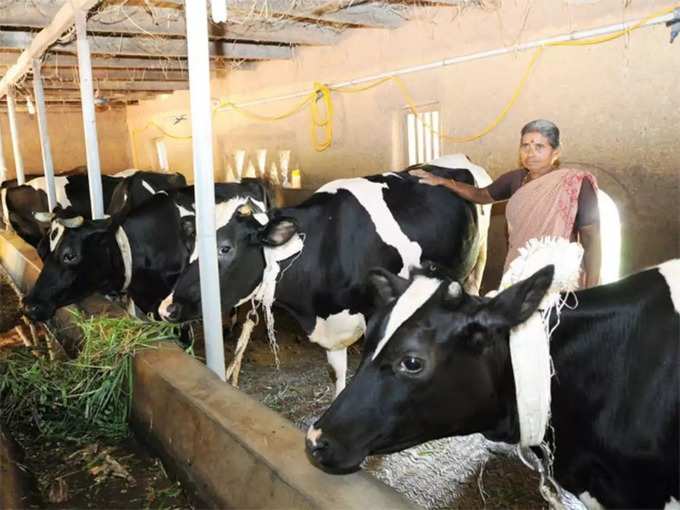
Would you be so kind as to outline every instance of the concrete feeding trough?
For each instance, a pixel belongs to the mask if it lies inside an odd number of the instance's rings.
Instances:
[[[326,474],[309,465],[304,452],[304,434],[287,420],[258,402],[224,383],[201,363],[187,355],[174,345],[169,344],[161,348],[144,351],[136,356],[134,364],[134,390],[132,423],[135,430],[161,457],[173,473],[199,495],[207,506],[217,508],[385,508],[396,509],[417,507],[383,483],[363,472],[339,477]],[[34,250],[14,234],[2,232],[0,236],[0,261],[24,293],[33,285],[39,274],[41,263]],[[93,296],[78,305],[89,313],[106,313],[114,315],[125,313],[121,308],[99,296]],[[67,326],[69,314],[63,311],[55,318],[60,328]],[[3,469],[12,463],[2,463]]]

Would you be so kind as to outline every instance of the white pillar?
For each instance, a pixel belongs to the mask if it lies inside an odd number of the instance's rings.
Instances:
[[[7,95],[8,115],[9,119],[10,133],[12,142],[15,165],[15,171],[17,182],[20,186],[25,183],[25,178],[23,162],[20,150],[19,135],[16,117],[16,106],[14,94],[14,88],[9,88]]]
[[[39,59],[34,59],[32,64],[33,74],[34,93],[36,106],[39,131],[41,142],[41,148],[44,172],[47,188],[48,205],[50,212],[56,207],[56,196],[54,180],[54,173],[48,129],[46,115],[46,110],[41,73],[41,63]]]
[[[93,220],[103,218],[104,212],[102,194],[102,187],[96,125],[90,51],[86,30],[86,12],[78,8],[74,13],[77,38],[77,49],[79,68],[81,100],[83,118],[88,178],[92,216]]]
[[[192,131],[192,138],[197,231],[196,242],[198,246],[201,296],[207,366],[225,381],[225,367],[222,328],[221,306],[217,257],[216,239],[212,137],[212,119],[209,65],[208,30],[207,5],[206,0],[185,0],[185,13],[186,19]]]

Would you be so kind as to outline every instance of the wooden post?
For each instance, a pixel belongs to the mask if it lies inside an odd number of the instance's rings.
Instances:
[[[77,38],[77,50],[79,66],[81,99],[83,118],[88,178],[92,215],[93,220],[103,218],[104,213],[102,193],[102,186],[96,124],[90,50],[86,30],[86,11],[77,8],[74,13]]]
[[[54,171],[46,115],[46,110],[41,72],[41,63],[39,59],[34,59],[32,64],[33,70],[33,79],[34,91],[40,139],[44,173],[46,181],[48,202],[48,207],[51,212],[56,206],[56,195],[54,179]]]
[[[12,142],[15,165],[15,171],[17,182],[20,186],[25,183],[25,178],[23,161],[20,149],[20,144],[18,128],[16,117],[16,106],[14,94],[14,89],[10,88],[7,95],[8,115],[9,119],[10,133]]]

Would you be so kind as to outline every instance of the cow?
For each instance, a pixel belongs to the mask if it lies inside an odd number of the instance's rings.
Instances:
[[[85,174],[87,171],[87,166],[79,166],[73,168],[69,170],[63,171],[54,176],[69,176],[81,174]],[[11,179],[5,179],[0,182],[0,189],[5,188],[14,187],[18,185],[18,181],[15,177]],[[41,173],[36,174],[30,173],[25,175],[25,183],[33,179],[38,178],[44,175]],[[114,176],[119,176],[118,174],[114,174]]]
[[[347,388],[306,433],[306,450],[311,463],[330,474],[356,471],[367,455],[396,452],[427,441],[443,437],[481,433],[491,440],[512,443],[520,441],[515,386],[509,350],[509,331],[533,314],[553,280],[553,266],[548,266],[492,298],[468,295],[458,282],[435,271],[406,280],[383,269],[372,270],[369,279],[379,309],[370,319],[359,368]],[[680,400],[680,258],[609,284],[575,292],[576,308],[564,307],[558,320],[553,310],[550,320],[554,330],[549,346],[555,373],[551,380],[551,423],[554,443],[554,476],[561,485],[592,508],[658,508],[679,497],[680,471],[679,411]]]
[[[33,246],[37,248],[46,230],[46,223],[36,220],[35,214],[49,211],[45,177],[39,177],[29,181],[24,185],[7,188],[0,191],[4,218],[20,237]],[[69,209],[76,216],[91,217],[91,211],[88,180],[87,175],[73,175],[71,176],[58,176],[54,178],[57,204],[62,208]],[[166,174],[138,171],[127,179],[133,179],[133,186],[128,187],[135,204],[140,203],[157,192],[186,186],[185,178],[179,174]],[[104,210],[109,211],[112,206],[112,200],[116,187],[127,178],[121,177],[102,176],[102,195]]]
[[[373,307],[363,282],[370,267],[384,266],[407,277],[411,268],[419,266],[423,258],[431,259],[449,268],[462,280],[472,273],[472,287],[477,288],[481,271],[473,271],[487,235],[480,223],[488,226],[488,217],[480,221],[477,207],[444,188],[424,185],[406,171],[333,181],[323,186],[298,206],[272,210],[267,216],[252,206],[244,195],[217,207],[217,250],[223,314],[249,299],[261,290],[294,317],[311,341],[324,347],[335,375],[336,395],[344,388],[347,364],[346,349],[362,336]],[[172,294],[163,301],[159,313],[165,320],[180,321],[192,319],[200,314],[200,287],[198,265],[195,252],[187,271],[179,278]],[[454,158],[457,168],[447,168],[429,165],[423,167],[434,173],[471,184],[475,182],[472,171],[488,178],[486,172],[463,156]]]
[[[44,321],[50,319],[57,308],[77,302],[96,292],[112,295],[126,293],[144,314],[155,313],[160,302],[171,291],[177,276],[184,270],[195,243],[193,199],[194,187],[186,187],[156,194],[135,208],[123,207],[114,215],[104,219],[90,220],[61,211],[57,211],[49,232],[50,249],[41,272],[33,288],[24,300],[24,312],[32,321]],[[265,207],[265,188],[257,182],[239,185],[230,183],[216,185],[216,202],[231,199],[236,192],[244,193]]]

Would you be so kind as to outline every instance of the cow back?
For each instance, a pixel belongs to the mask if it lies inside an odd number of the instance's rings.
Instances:
[[[602,486],[600,491],[613,497],[606,504],[613,506],[637,500],[640,507],[651,504],[662,506],[665,501],[655,501],[655,495],[677,494],[680,477],[678,458],[680,447],[679,433],[680,381],[680,317],[674,307],[665,278],[657,269],[651,269],[612,284],[578,292],[578,305],[572,310],[565,308],[551,342],[551,350],[556,375],[553,379],[552,423],[557,439],[556,475],[569,486],[578,487],[591,477]],[[644,495],[635,493],[636,487],[646,487]],[[602,476],[602,470],[611,476]]]

